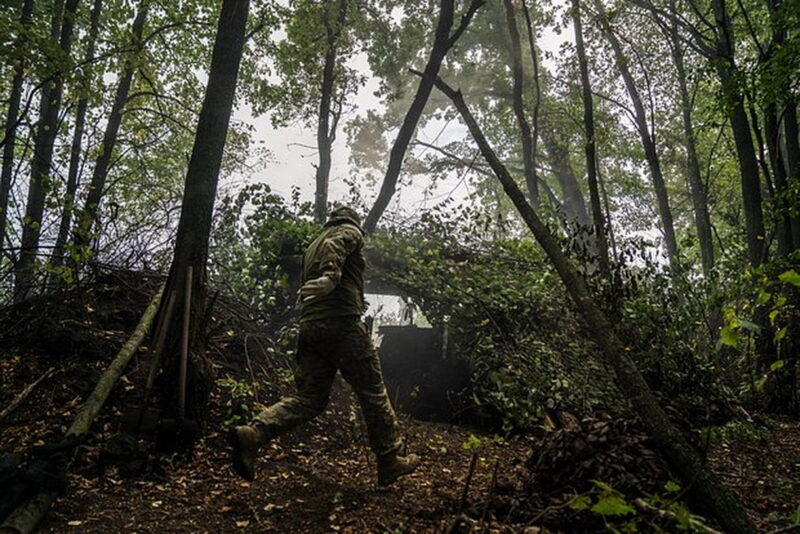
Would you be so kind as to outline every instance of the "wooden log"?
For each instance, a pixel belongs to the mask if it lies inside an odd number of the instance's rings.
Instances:
[[[100,378],[95,388],[80,408],[73,422],[65,434],[69,437],[87,433],[91,424],[102,408],[109,395],[118,381],[123,371],[144,339],[153,321],[160,302],[163,290],[163,285],[147,307],[133,333]],[[46,490],[38,492],[35,496],[23,503],[9,515],[0,527],[0,534],[27,534],[33,531],[41,521],[58,496],[58,492]]]
[[[20,405],[24,402],[26,398],[30,395],[37,385],[47,378],[52,375],[56,368],[51,367],[41,376],[32,383],[27,386],[13,399],[9,405],[0,412],[0,421],[1,421],[16,409]]]

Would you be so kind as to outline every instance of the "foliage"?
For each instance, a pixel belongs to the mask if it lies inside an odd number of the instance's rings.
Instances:
[[[703,429],[701,433],[704,441],[709,443],[718,442],[732,442],[730,441],[742,442],[763,443],[770,434],[769,430],[761,425],[746,421],[739,420],[735,420],[722,425]]]
[[[254,402],[256,398],[259,387],[259,383],[240,380],[230,377],[226,377],[217,380],[217,385],[227,390],[231,398],[228,404],[225,415],[224,424],[226,427],[235,425],[248,423],[254,414],[252,408]]]
[[[297,192],[288,206],[279,195],[272,193],[269,187],[263,184],[254,184],[244,187],[236,196],[225,196],[218,211],[216,227],[213,232],[211,252],[212,264],[211,276],[234,296],[262,312],[283,317],[294,307],[299,280],[300,256],[318,228],[309,218],[309,204],[300,203]]]
[[[607,531],[616,533],[629,532],[657,532],[680,531],[704,533],[708,531],[704,518],[691,512],[685,503],[680,500],[681,487],[673,481],[667,481],[664,485],[662,493],[638,498],[639,508],[633,506],[634,499],[629,499],[622,493],[606,482],[595,480],[593,489],[586,493],[569,496],[569,506],[572,510],[589,512],[601,516]]]
[[[747,269],[740,273],[730,288],[722,313],[724,320],[717,345],[725,362],[740,381],[734,386],[744,400],[757,400],[772,380],[772,388],[778,387],[774,384],[788,373],[790,377],[797,362],[796,348],[798,335],[797,327],[800,322],[800,309],[798,303],[800,277],[793,267],[797,258],[789,257],[764,264],[756,269]]]

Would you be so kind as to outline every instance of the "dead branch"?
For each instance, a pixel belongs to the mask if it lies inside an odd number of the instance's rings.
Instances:
[[[54,373],[55,368],[51,367],[41,376],[32,383],[27,386],[13,399],[9,405],[0,412],[0,421],[1,421],[16,409],[20,405],[23,403],[36,387],[40,383]]]

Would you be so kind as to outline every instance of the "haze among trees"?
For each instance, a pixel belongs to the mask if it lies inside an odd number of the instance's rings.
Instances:
[[[27,376],[50,356],[25,345],[53,307],[54,318],[74,303],[77,314],[98,306],[110,273],[124,273],[128,290],[153,297],[124,363],[92,412],[96,415],[140,342],[154,363],[149,383],[164,418],[198,421],[203,439],[213,440],[221,408],[252,403],[276,391],[281,375],[264,372],[276,354],[291,355],[298,257],[337,203],[351,206],[363,216],[371,284],[392,288],[412,301],[443,337],[443,350],[468,368],[468,422],[502,438],[471,438],[498,446],[532,447],[532,473],[509,510],[492,498],[502,493],[497,461],[484,496],[469,494],[478,451],[455,479],[465,488],[456,508],[433,513],[451,532],[540,525],[553,529],[718,529],[733,533],[800,526],[797,478],[770,466],[763,505],[755,505],[718,458],[752,436],[796,470],[800,462],[784,445],[799,442],[798,341],[800,334],[800,3],[784,0],[459,0],[181,0],[15,0],[0,12],[1,177],[0,191],[0,319],[8,349],[0,349],[6,376]],[[54,490],[10,520],[17,532],[36,525],[55,499]],[[221,316],[249,319],[266,336],[254,353]],[[601,445],[560,464],[556,452],[574,442],[622,443],[602,460]],[[665,467],[655,474],[632,460],[652,446]],[[545,492],[542,473],[561,469],[576,477]],[[312,143],[301,150],[287,150],[286,132],[299,132]],[[581,461],[618,467],[579,472]],[[86,420],[66,436],[90,433]],[[145,381],[134,378],[130,389],[140,395]],[[239,364],[246,377],[224,375]],[[593,435],[605,423],[612,438]],[[67,349],[81,355],[82,337]],[[639,482],[653,479],[661,493]],[[223,331],[230,346],[214,341]]]

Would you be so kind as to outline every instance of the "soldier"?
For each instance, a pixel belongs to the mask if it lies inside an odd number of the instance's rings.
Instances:
[[[351,208],[341,207],[334,210],[321,232],[305,251],[302,277],[303,285],[300,290],[301,312],[295,379],[297,392],[260,412],[249,425],[232,427],[229,439],[233,448],[233,466],[238,475],[253,481],[259,449],[275,437],[319,415],[326,407],[332,382],[338,369],[356,393],[366,422],[370,446],[377,457],[379,485],[387,485],[416,469],[420,459],[414,454],[402,455],[397,421],[385,388],[378,356],[366,327],[360,318],[364,311],[363,278],[365,263],[363,252],[363,233],[358,215]]]

